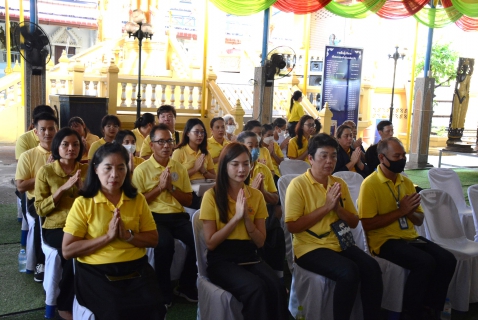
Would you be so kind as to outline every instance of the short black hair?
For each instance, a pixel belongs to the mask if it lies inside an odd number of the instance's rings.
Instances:
[[[335,138],[327,134],[323,133],[319,133],[319,134],[315,136],[311,139],[309,140],[308,149],[308,154],[314,157],[317,151],[317,149],[325,147],[331,147],[335,149],[338,149],[338,143]]]
[[[257,120],[250,120],[244,125],[243,130],[244,131],[250,131],[254,128],[257,127],[262,127],[261,123]]]
[[[162,105],[157,109],[157,113],[158,119],[162,113],[166,113],[170,112],[173,113],[174,117],[175,119],[177,115],[177,114],[174,106],[168,105]]]
[[[225,120],[221,117],[215,117],[211,119],[210,124],[210,128],[212,129],[214,125],[215,122],[218,121],[223,121]]]
[[[152,142],[156,131],[166,131],[170,132],[174,140],[174,136],[173,134],[170,130],[168,126],[162,123],[154,126],[153,127],[150,132],[150,139]]]
[[[125,179],[121,188],[126,196],[133,199],[137,196],[137,189],[131,184],[131,178],[130,169],[128,165],[130,158],[128,151],[120,144],[107,142],[107,143],[99,147],[95,153],[88,168],[87,176],[83,188],[79,192],[80,195],[86,198],[92,198],[97,195],[101,188],[101,183],[95,170],[98,168],[98,167],[106,157],[112,154],[120,154],[126,165],[126,174]]]
[[[36,116],[42,113],[49,113],[53,115],[54,116],[56,116],[55,110],[48,105],[43,105],[43,104],[35,107],[32,112],[32,117],[34,120],[35,116]]]
[[[36,128],[37,126],[39,121],[45,120],[48,121],[54,121],[57,127],[58,125],[58,120],[52,113],[44,112],[43,113],[37,114],[34,118],[34,119],[33,123]]]
[[[254,132],[250,131],[243,131],[237,136],[236,141],[240,142],[241,143],[245,143],[245,139],[250,137],[254,137],[257,138],[257,136]]]
[[[55,135],[52,141],[51,150],[52,156],[54,160],[60,160],[61,158],[60,154],[59,153],[59,149],[61,145],[61,143],[65,137],[74,135],[78,138],[80,147],[79,153],[75,161],[79,162],[82,159],[84,151],[84,145],[80,136],[79,133],[72,129],[68,127],[63,127],[65,128],[60,129]]]
[[[282,127],[287,124],[287,121],[285,119],[281,118],[277,118],[273,121],[272,125],[275,127],[280,127],[278,128]]]
[[[134,128],[137,128],[144,127],[151,123],[152,124],[156,123],[155,122],[155,118],[153,114],[149,113],[145,113],[137,119],[134,123]]]
[[[380,121],[377,125],[377,130],[379,131],[383,131],[383,129],[387,126],[393,125],[394,124],[390,121],[386,120],[384,120]]]
[[[315,128],[317,133],[319,133],[322,128],[322,125],[319,119],[315,119],[314,122],[316,127]]]
[[[133,136],[136,144],[136,137],[132,131],[130,130],[120,130],[115,137],[114,141],[122,146],[124,138],[129,135]]]
[[[106,115],[102,118],[101,123],[101,129],[102,133],[104,131],[104,127],[110,123],[114,125],[116,125],[121,128],[121,122],[117,116],[113,115]]]

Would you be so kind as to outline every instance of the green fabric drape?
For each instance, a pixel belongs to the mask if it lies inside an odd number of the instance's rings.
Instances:
[[[414,18],[422,24],[428,27],[433,28],[441,28],[453,23],[462,17],[462,14],[453,7],[447,8],[424,8],[415,14]]]
[[[478,1],[474,0],[452,0],[453,7],[461,13],[469,17],[478,17]]]
[[[242,16],[251,15],[263,11],[268,8],[272,6],[277,0],[210,0],[214,5],[222,11],[233,15]]]
[[[339,16],[347,18],[364,18],[373,13],[379,11],[381,7],[385,4],[386,0],[364,0],[361,2],[359,2],[352,5],[346,5],[340,4],[332,0],[325,8],[329,11]]]

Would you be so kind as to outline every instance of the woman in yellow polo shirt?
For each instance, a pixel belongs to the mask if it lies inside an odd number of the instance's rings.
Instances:
[[[80,192],[81,196],[76,199],[69,213],[64,230],[63,253],[66,259],[78,258],[75,265],[75,295],[79,305],[87,308],[94,314],[96,319],[163,319],[166,311],[159,290],[154,270],[147,261],[146,247],[156,247],[158,240],[158,235],[153,217],[144,196],[138,193],[131,183],[131,177],[128,166],[129,156],[124,147],[115,143],[107,143],[98,149],[93,158],[87,174],[87,181]]]
[[[117,116],[113,115],[105,115],[101,121],[101,129],[103,133],[104,137],[93,143],[90,147],[88,154],[88,159],[90,162],[94,155],[94,154],[98,148],[108,142],[113,142],[118,131],[121,130],[121,122]]]
[[[308,155],[307,151],[308,147],[308,141],[311,135],[315,133],[315,122],[313,118],[309,115],[305,115],[301,117],[301,118],[296,128],[296,136],[290,140],[288,148],[288,158],[297,160],[301,160],[305,161],[309,163]]]
[[[261,144],[262,140],[262,127],[261,123],[257,120],[250,120],[244,125],[243,132],[248,131],[255,133],[257,135],[257,139],[259,144],[259,149],[260,153],[259,154],[258,161],[267,166],[271,171],[274,176],[275,172],[271,157],[269,152],[267,148]]]
[[[35,201],[34,206],[39,216],[43,218],[42,230],[44,242],[50,246],[57,249],[62,263],[62,279],[58,286],[60,291],[57,301],[57,307],[61,316],[65,318],[71,317],[74,294],[73,290],[74,284],[73,267],[72,260],[66,260],[63,256],[61,248],[64,234],[63,229],[70,209],[86,176],[88,165],[80,163],[82,156],[84,146],[82,142],[81,137],[76,131],[67,126],[56,133],[53,139],[51,149],[54,162],[45,165],[38,170],[35,180]],[[46,266],[47,271],[51,270],[50,266]]]
[[[181,143],[177,146],[172,155],[172,159],[182,164],[188,171],[189,179],[192,181],[197,180],[212,179],[216,178],[214,167],[214,163],[210,153],[208,150],[208,142],[206,138],[206,129],[202,121],[196,118],[191,118],[186,123],[183,133]],[[193,192],[193,199],[190,208],[199,209],[201,201],[201,197],[197,197],[197,193]]]
[[[335,287],[333,295],[333,318],[337,320],[342,319],[349,319],[359,288],[361,293],[364,319],[381,319],[380,312],[383,287],[381,274],[381,270],[376,260],[355,245],[350,241],[351,236],[349,227],[354,229],[359,222],[357,212],[346,183],[342,179],[332,176],[333,170],[337,161],[337,151],[338,145],[334,138],[329,135],[321,133],[314,137],[309,143],[308,152],[311,168],[305,173],[292,180],[287,189],[285,201],[285,222],[288,229],[293,235],[293,245],[296,264],[309,271],[316,273],[335,281]]]
[[[288,123],[288,128],[289,134],[291,138],[295,136],[296,134],[295,129],[297,124],[305,113],[303,108],[301,104],[302,98],[302,92],[300,91],[295,91],[292,96],[290,102],[290,106],[286,111],[286,115]]]
[[[122,145],[128,152],[130,156],[130,160],[128,164],[131,174],[133,174],[134,170],[137,166],[145,161],[144,159],[136,156],[135,157],[135,153],[137,145],[136,137],[132,131],[128,130],[122,130],[118,132],[115,138],[115,143]]]
[[[279,144],[275,142],[274,137],[274,129],[272,125],[268,124],[264,124],[262,127],[262,135],[261,146],[266,148],[269,152],[274,169],[274,181],[277,181],[280,176],[279,168],[279,164],[284,160],[284,155],[281,150]]]
[[[224,118],[220,117],[216,117],[210,120],[210,125],[212,136],[208,140],[207,146],[213,160],[214,164],[214,169],[216,173],[217,171],[219,156],[224,146],[230,143],[225,137],[226,130]]]
[[[145,113],[137,119],[134,124],[134,128],[132,131],[134,134],[136,142],[136,151],[135,155],[139,156],[143,143],[144,139],[150,134],[152,128],[155,124],[155,116],[150,113]]]
[[[257,249],[262,247],[266,238],[265,219],[267,215],[266,203],[260,191],[248,186],[252,158],[247,147],[240,143],[233,142],[225,147],[220,156],[216,186],[206,192],[201,206],[200,217],[204,225],[204,235],[207,247],[208,275],[211,281],[229,292],[244,305],[242,311],[244,319],[275,319],[279,320],[288,319],[287,301],[285,288],[274,272],[266,263],[262,262],[257,254]]]
[[[92,144],[100,139],[97,135],[92,134],[88,128],[86,126],[82,118],[78,117],[73,117],[68,121],[68,126],[74,130],[79,133],[82,138],[82,142],[84,146],[84,148],[83,155],[81,160],[86,163],[88,159],[88,154],[90,147]]]
[[[346,125],[342,125],[337,128],[336,134],[336,138],[339,144],[338,152],[337,157],[337,163],[335,168],[334,173],[340,171],[348,171],[357,172],[365,178],[372,172],[365,163],[362,162],[363,153],[359,147],[355,149],[352,147],[353,141],[353,137],[352,128]]]

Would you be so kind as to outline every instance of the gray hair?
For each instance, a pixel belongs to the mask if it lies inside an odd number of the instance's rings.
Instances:
[[[235,119],[231,114],[227,114],[222,117],[223,118],[225,123],[227,124],[230,119],[232,119],[236,125],[236,123]]]

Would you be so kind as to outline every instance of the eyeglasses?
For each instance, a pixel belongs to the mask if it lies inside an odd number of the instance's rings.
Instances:
[[[192,133],[197,137],[200,136],[205,136],[205,131],[189,131]]]
[[[151,141],[152,143],[156,143],[160,146],[163,146],[167,144],[172,145],[176,144],[174,139],[165,140],[161,139],[156,141]]]
[[[161,119],[173,119],[174,117],[174,115],[170,114],[162,114],[158,117]]]
[[[317,126],[313,123],[305,123],[305,126],[308,126],[310,128],[314,128]]]

